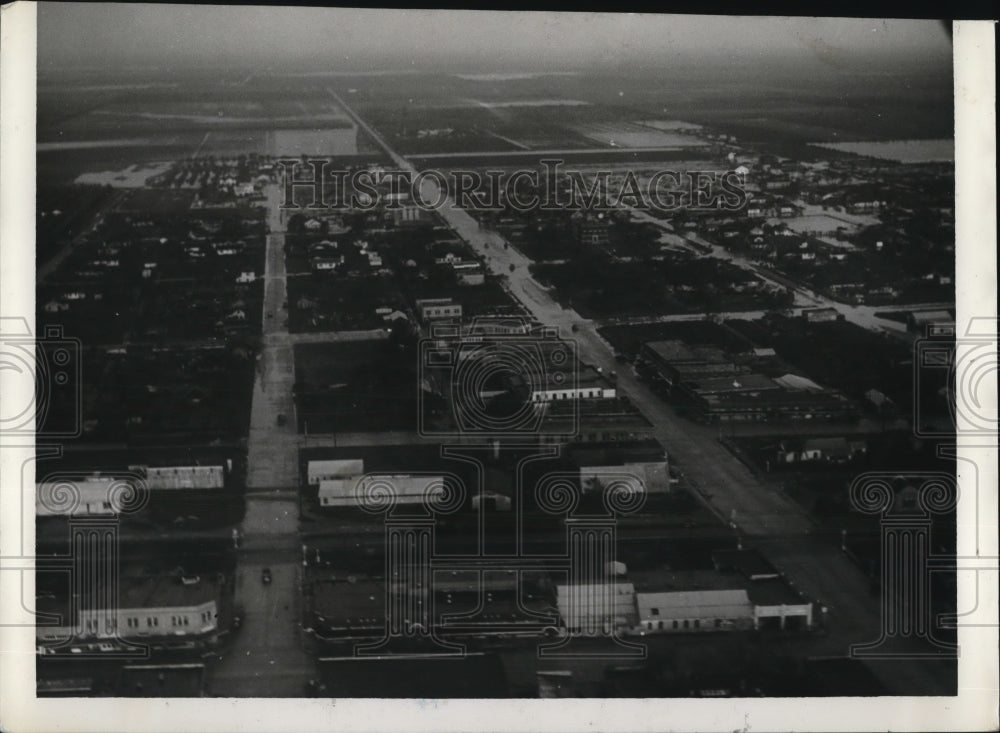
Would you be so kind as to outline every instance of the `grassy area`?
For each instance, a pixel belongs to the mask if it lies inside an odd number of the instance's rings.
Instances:
[[[614,326],[607,326],[599,329],[599,333],[614,346],[617,351],[623,354],[630,360],[634,359],[645,342],[664,340],[681,340],[687,343],[697,345],[715,345],[732,352],[738,352],[746,350],[752,346],[749,340],[743,338],[717,323],[709,321],[683,321],[675,322]]]
[[[397,338],[381,341],[356,341],[321,344],[300,344],[295,347],[296,375],[295,391],[300,429],[307,427],[309,432],[342,432],[416,429],[418,376],[416,346],[401,343]]]

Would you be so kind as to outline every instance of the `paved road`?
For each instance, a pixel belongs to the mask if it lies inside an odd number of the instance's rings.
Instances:
[[[208,695],[224,697],[301,697],[308,681],[316,676],[315,661],[304,648],[301,630],[301,558],[298,537],[298,501],[294,496],[286,499],[260,498],[248,499],[236,580],[236,607],[242,615],[243,622],[230,647],[223,652],[222,659],[212,667],[208,682]],[[261,579],[265,566],[271,570],[272,583],[265,585]]]
[[[262,348],[258,361],[252,401],[251,420],[248,444],[248,489],[297,487],[298,480],[296,427],[293,388],[295,379],[293,343],[287,329],[287,309],[283,307],[287,300],[283,225],[278,188],[272,185],[268,189],[267,199],[269,234],[267,239],[264,283]],[[279,415],[284,415],[284,425],[278,425]]]
[[[847,320],[869,330],[878,331],[906,332],[906,325],[899,322],[878,317],[875,313],[931,309],[952,309],[955,303],[933,303],[875,306],[846,304],[822,295],[800,284],[771,271],[738,254],[693,234],[677,235],[670,224],[641,211],[632,210],[632,216],[641,221],[650,223],[664,230],[664,234],[669,240],[682,246],[696,245],[709,249],[708,255],[731,263],[754,274],[762,280],[784,287],[791,286],[795,295],[795,305],[799,307],[824,307],[833,308]]]
[[[248,467],[246,511],[241,527],[242,540],[236,575],[236,604],[244,620],[230,647],[209,674],[208,691],[213,696],[252,697],[302,697],[307,681],[316,676],[312,656],[303,650],[300,625],[301,567],[298,527],[298,448],[293,401],[294,367],[293,341],[286,328],[286,281],[283,225],[277,189],[270,186],[267,197],[269,234],[267,240],[264,285],[262,348],[255,379],[248,446]],[[262,583],[263,568],[271,569],[272,581],[268,586]],[[278,425],[278,415],[285,415],[285,425]]]

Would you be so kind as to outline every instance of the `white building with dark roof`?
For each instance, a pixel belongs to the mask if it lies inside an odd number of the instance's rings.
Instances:
[[[587,636],[604,636],[616,630],[628,628],[634,625],[636,618],[635,600],[636,596],[634,586],[626,582],[558,585],[556,589],[557,593],[557,606],[561,620],[570,635]]]
[[[323,460],[309,461],[307,465],[307,484],[311,486],[319,485],[320,481],[354,477],[358,478],[364,474],[364,459],[346,459],[344,460]]]
[[[145,469],[146,485],[151,490],[204,489],[222,489],[224,485],[224,470],[222,466],[178,466],[174,467],[149,467]]]
[[[754,606],[745,589],[726,590],[702,590],[636,593],[637,621],[636,630],[641,633],[654,633],[707,631],[727,629],[752,628],[754,620]]]
[[[39,482],[36,486],[36,516],[111,516],[120,512],[121,507],[116,505],[118,501],[128,498],[120,492],[127,491],[127,482],[112,476],[96,476],[81,478],[70,478]]]
[[[85,647],[89,651],[114,652],[121,639],[172,646],[198,646],[212,642],[220,629],[219,616],[222,592],[219,584],[212,579],[163,576],[150,578],[121,578],[118,583],[117,604],[110,605],[102,599],[106,594],[104,588],[90,589],[85,596],[76,595],[70,602],[41,597],[38,602],[39,611],[56,615],[64,622],[59,625],[37,625],[36,640],[40,654],[57,653],[64,649],[76,653]]]
[[[325,507],[366,508],[366,498],[370,496],[374,505],[379,505],[383,495],[389,496],[394,504],[424,504],[440,500],[447,494],[443,477],[427,476],[397,475],[384,474],[355,477],[336,478],[321,480],[318,489],[319,505]]]

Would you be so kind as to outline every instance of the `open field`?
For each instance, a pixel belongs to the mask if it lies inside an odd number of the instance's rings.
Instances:
[[[276,129],[269,135],[269,153],[276,156],[321,156],[354,155],[358,153],[357,137],[359,132],[353,127],[348,128],[300,129]]]
[[[697,124],[678,120],[642,120],[636,122],[636,124],[654,128],[658,130],[671,131],[687,130],[694,131],[702,129],[702,126]]]
[[[396,430],[415,430],[417,421],[417,356],[415,351],[408,353],[400,352],[397,345],[388,340],[352,341],[318,344],[299,344],[295,346],[296,404],[300,430],[315,433],[352,432]]]
[[[152,139],[150,143],[138,145],[119,145],[112,147],[92,147],[39,151],[36,155],[36,174],[39,185],[59,185],[72,184],[80,175],[97,173],[110,170],[119,171],[130,168],[135,165],[158,164],[190,156],[198,146],[201,136],[196,134]]]
[[[811,143],[817,147],[902,163],[922,163],[954,160],[954,139],[929,139],[927,140],[906,140],[823,143]]]
[[[616,123],[597,123],[575,127],[576,131],[593,140],[611,147],[640,148],[667,147],[685,147],[703,145],[702,141],[690,135],[685,135],[647,128],[641,125],[625,122]]]

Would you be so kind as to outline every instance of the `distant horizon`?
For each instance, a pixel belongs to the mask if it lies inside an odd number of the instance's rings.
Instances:
[[[664,65],[687,69],[760,64],[782,66],[794,57],[797,69],[852,73],[871,71],[872,62],[894,69],[950,68],[950,38],[939,20],[914,20],[550,12],[533,12],[528,24],[524,12],[178,5],[41,2],[38,14],[38,74],[72,71],[133,70],[239,69],[279,72],[293,66],[297,69],[354,71],[389,70],[450,73],[567,71],[648,74],[661,72]]]

